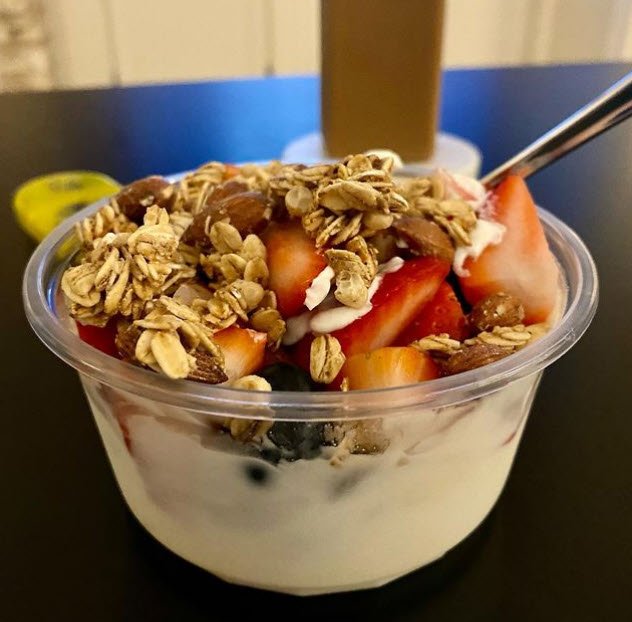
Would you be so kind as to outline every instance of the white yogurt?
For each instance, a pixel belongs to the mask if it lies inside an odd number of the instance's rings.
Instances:
[[[405,261],[400,257],[395,256],[388,261],[378,267],[378,273],[382,274],[393,273],[398,271],[404,265]]]
[[[309,328],[316,333],[327,334],[345,327],[352,323],[356,320],[370,312],[372,308],[371,299],[379,287],[383,277],[379,273],[373,280],[368,290],[368,296],[367,303],[360,308],[353,308],[342,305],[317,313],[310,318]]]
[[[480,181],[464,175],[455,173],[450,173],[442,169],[437,172],[445,183],[445,188],[446,198],[451,199],[461,199],[470,204],[477,213],[483,209],[487,200],[488,192]]]
[[[312,316],[310,320],[309,327],[315,333],[327,334],[340,329],[344,328],[365,315],[370,312],[373,307],[371,303],[372,298],[379,288],[383,279],[384,274],[395,272],[399,270],[404,264],[404,260],[399,257],[393,257],[391,260],[379,266],[378,273],[369,286],[367,303],[362,307],[357,309],[341,305],[337,307],[319,312]]]
[[[383,425],[391,443],[382,455],[350,455],[339,467],[328,462],[334,448],[323,448],[323,457],[273,465],[259,458],[257,452],[235,442],[209,425],[209,420],[186,411],[117,392],[103,395],[96,380],[82,378],[98,427],[122,493],[133,513],[150,533],[172,551],[220,577],[236,583],[296,594],[315,594],[380,586],[441,556],[475,529],[493,506],[505,483],[540,374],[506,386],[493,395],[449,408],[388,413]],[[247,476],[253,467],[263,474],[258,480]],[[127,450],[120,428],[123,423],[131,450]]]
[[[455,273],[461,277],[466,277],[470,274],[468,270],[464,268],[465,261],[469,258],[477,259],[488,246],[499,244],[502,240],[506,229],[504,225],[496,222],[485,220],[479,218],[474,228],[469,234],[470,238],[471,244],[467,246],[457,246],[453,261],[453,268]]]
[[[378,273],[369,286],[367,303],[359,309],[355,309],[341,305],[337,305],[333,297],[327,295],[329,291],[323,296],[325,279],[331,279],[327,267],[314,280],[312,284],[324,274],[326,275],[314,289],[318,291],[311,300],[321,299],[314,307],[307,307],[313,310],[290,318],[286,319],[286,332],[282,341],[283,345],[290,346],[295,344],[311,331],[322,334],[326,334],[345,327],[369,312],[372,308],[371,299],[379,288],[384,274],[398,271],[404,265],[404,260],[399,257],[395,257],[378,267]],[[318,305],[322,310],[314,312]],[[333,276],[333,269],[330,274]]]

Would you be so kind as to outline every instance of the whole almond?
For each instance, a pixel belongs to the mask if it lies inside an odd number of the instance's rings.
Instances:
[[[456,374],[487,365],[503,358],[512,353],[513,349],[489,344],[476,344],[461,349],[444,360],[436,359],[445,374],[450,375]]]
[[[146,210],[153,205],[168,209],[171,202],[172,192],[172,186],[168,181],[159,176],[151,176],[138,180],[122,188],[115,198],[121,211],[132,221],[138,224],[142,224]]]
[[[215,203],[217,203],[231,196],[249,191],[249,187],[247,183],[235,180],[230,180],[216,187],[208,196],[205,201],[205,207]]]
[[[136,345],[142,331],[139,327],[125,319],[120,319],[117,325],[117,333],[115,339],[115,344],[122,360],[132,364],[139,364],[136,358],[135,353]]]
[[[496,326],[504,327],[511,326],[515,326],[522,323],[525,315],[524,309],[519,299],[514,296],[500,292],[488,296],[477,302],[472,309],[469,317],[470,325],[477,329],[479,332],[491,330]]]
[[[454,246],[449,235],[437,224],[422,217],[409,217],[396,220],[393,224],[393,228],[408,244],[411,250],[417,255],[435,257],[444,260],[451,264],[454,256]]]
[[[207,201],[207,206],[194,217],[193,221],[183,235],[182,241],[187,244],[197,246],[202,249],[209,247],[209,241],[205,231],[215,222],[226,220],[244,236],[262,231],[268,223],[271,215],[271,207],[269,201],[261,192],[242,192],[238,194],[230,195],[218,201]]]
[[[235,195],[233,195],[212,206],[213,210],[214,220],[221,220],[225,218],[229,218],[232,225],[244,236],[253,233],[258,233],[263,230],[269,221],[271,213],[271,208],[266,196],[259,192],[246,192]]]
[[[196,361],[195,369],[190,372],[187,378],[193,380],[213,384],[218,384],[227,381],[228,377],[223,369],[220,361],[208,352],[198,349],[192,353]]]

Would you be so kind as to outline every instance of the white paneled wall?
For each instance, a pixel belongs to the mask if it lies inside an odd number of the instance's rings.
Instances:
[[[247,0],[108,0],[111,7],[111,16],[119,75],[122,83],[168,82],[186,80],[199,80],[211,77],[221,78],[237,76],[262,75],[266,60],[264,49],[264,2]]]
[[[48,0],[44,5],[47,23],[47,30],[51,46],[55,82],[58,87],[78,88],[108,85],[114,83],[117,78],[109,29],[108,0]]]
[[[319,0],[45,0],[55,85],[68,88],[117,84],[184,81],[277,74],[315,73],[319,65]],[[632,0],[446,0],[447,10],[444,44],[444,66],[483,66],[632,59]]]
[[[523,63],[527,56],[527,43],[531,35],[532,28],[529,17],[534,5],[534,0],[446,0],[446,19],[444,35],[444,61],[446,65],[455,66],[510,65]]]
[[[444,59],[447,66],[477,66],[606,61],[613,60],[632,60],[632,0],[446,0],[446,29],[444,41]]]
[[[551,16],[547,21],[551,26],[546,31],[546,37],[541,55],[545,61],[549,59],[555,62],[562,62],[572,58],[589,61],[594,58],[611,59],[626,55],[625,41],[632,28],[632,2],[628,0],[555,0],[550,8]],[[546,0],[540,0],[544,6]]]
[[[315,73],[319,71],[320,57],[320,0],[271,0],[272,30],[271,35],[273,68],[275,73],[282,74]]]

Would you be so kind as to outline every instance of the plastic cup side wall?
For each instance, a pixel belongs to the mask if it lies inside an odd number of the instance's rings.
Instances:
[[[263,459],[257,447],[240,444],[221,431],[219,418],[160,404],[105,385],[83,375],[82,382],[121,492],[133,513],[156,538],[175,553],[217,575],[237,583],[298,594],[330,592],[380,585],[435,560],[467,536],[489,513],[505,484],[541,373],[510,384],[495,393],[451,407],[391,414],[380,422],[391,443],[382,454],[345,456],[337,467],[329,463],[336,448],[325,448],[315,459],[273,464]],[[296,426],[314,425],[297,421]]]

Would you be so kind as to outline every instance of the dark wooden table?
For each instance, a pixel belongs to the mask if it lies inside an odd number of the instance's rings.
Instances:
[[[41,620],[254,620],[268,612],[275,619],[592,621],[632,620],[632,418],[629,393],[632,388],[632,271],[632,123],[628,122],[534,177],[530,185],[538,201],[574,227],[592,250],[601,276],[601,301],[598,315],[583,341],[545,374],[512,474],[496,509],[474,534],[442,560],[387,587],[363,593],[300,599],[227,585],[174,556],[149,537],[128,512],[117,489],[74,371],[62,364],[37,341],[24,319],[19,292],[22,271],[33,245],[14,223],[10,210],[11,192],[23,180],[48,171],[79,168],[96,169],[125,182],[152,172],[165,173],[187,169],[212,158],[231,161],[278,156],[286,141],[318,126],[318,82],[311,77],[123,89],[0,96],[0,190],[5,225],[0,252],[3,294],[1,303],[3,404],[0,440],[0,618],[3,622]],[[489,170],[630,70],[630,66],[615,64],[447,72],[444,79],[442,127],[476,142],[484,154],[484,170]]]

